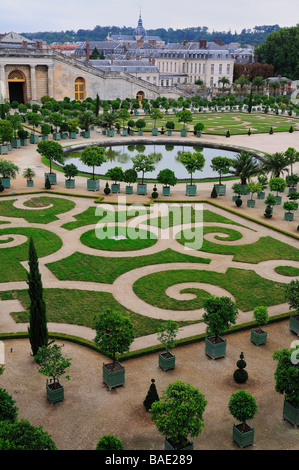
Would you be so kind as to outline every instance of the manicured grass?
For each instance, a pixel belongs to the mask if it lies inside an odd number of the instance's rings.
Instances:
[[[124,273],[139,267],[163,263],[183,262],[200,263],[210,263],[209,259],[182,254],[169,249],[156,254],[131,257],[115,258],[110,258],[79,253],[77,252],[66,258],[56,262],[47,264],[48,267],[59,280],[75,280],[106,283],[112,284],[118,276]]]
[[[85,225],[89,225],[96,224],[99,222],[116,222],[124,222],[130,219],[136,215],[142,215],[146,213],[146,209],[140,208],[139,214],[136,207],[132,208],[131,211],[127,209],[127,212],[120,210],[118,212],[115,206],[111,205],[111,211],[108,211],[100,205],[95,206],[91,206],[83,212],[74,216],[76,221],[69,222],[62,225],[62,227],[68,230],[72,230]],[[134,213],[137,212],[137,214]]]
[[[178,300],[171,298],[165,294],[166,289],[173,285],[186,282],[197,282],[211,284],[222,287],[232,294],[235,298],[237,307],[243,311],[248,311],[257,306],[264,305],[268,306],[279,304],[285,302],[285,284],[275,282],[262,278],[253,271],[229,268],[226,273],[219,273],[210,271],[190,270],[183,270],[163,271],[145,276],[137,280],[133,287],[134,291],[141,299],[150,304],[162,308],[176,310],[192,310],[202,308],[204,299],[206,296],[204,289],[184,289],[183,292],[189,292],[196,293],[198,298],[190,300]]]
[[[75,207],[75,203],[67,199],[61,198],[43,197],[39,197],[40,202],[46,205],[53,204],[53,207],[38,210],[24,209],[19,209],[13,206],[13,204],[17,199],[0,201],[0,216],[11,217],[24,218],[27,222],[32,223],[37,223],[46,224],[58,219],[55,215],[69,211]]]
[[[280,274],[286,276],[299,276],[299,268],[298,268],[291,266],[279,266],[274,269],[278,274]]]
[[[26,242],[16,246],[5,248],[5,244],[0,250],[1,261],[0,282],[20,281],[27,280],[27,272],[24,267],[20,264],[20,261],[28,260],[29,240],[26,241]],[[62,242],[60,238],[55,234],[49,231],[43,229],[29,228],[23,228],[19,227],[17,228],[12,228],[0,229],[0,235],[8,235],[9,239],[14,234],[20,234],[28,237],[32,236],[38,257],[41,258],[54,252],[61,248]]]
[[[62,323],[86,326],[90,328],[94,328],[94,320],[95,316],[109,309],[117,311],[130,317],[134,326],[134,332],[136,337],[155,333],[164,321],[143,316],[125,308],[115,300],[112,294],[104,292],[98,292],[79,290],[58,289],[44,289],[43,293],[47,312],[47,319],[49,322]],[[18,312],[13,314],[15,321],[20,323],[29,321],[29,310],[30,300],[27,290],[12,291],[0,293],[0,298],[4,299],[11,298],[18,298],[26,310],[25,312]],[[192,322],[181,322],[180,326],[189,324]]]
[[[289,245],[279,241],[271,237],[267,236],[268,237],[261,237],[257,242],[250,244],[234,246],[221,245],[204,240],[200,251],[211,253],[228,254],[233,255],[233,260],[236,261],[251,263],[260,263],[258,262],[274,259],[286,259],[298,261],[299,259],[299,250]],[[185,231],[185,236],[181,237],[179,233],[177,238],[180,243],[188,245],[188,236]]]
[[[86,232],[81,235],[80,240],[83,244],[95,249],[113,251],[125,251],[138,250],[152,246],[157,242],[158,238],[155,234],[145,230],[140,230],[137,228],[132,227],[110,226],[104,229],[100,227]],[[126,238],[116,240],[111,237],[116,236],[124,237]]]

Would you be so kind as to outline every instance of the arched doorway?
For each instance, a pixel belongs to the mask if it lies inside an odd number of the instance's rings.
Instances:
[[[78,101],[83,101],[85,98],[85,82],[84,78],[80,77],[78,77],[75,81],[75,100]]]
[[[18,70],[11,71],[8,77],[9,97],[10,102],[16,101],[19,103],[25,103],[26,101],[26,80],[25,76],[22,72]]]
[[[144,100],[145,95],[143,91],[139,91],[138,93],[137,91],[136,98],[138,100],[140,105],[141,105],[143,98]]]

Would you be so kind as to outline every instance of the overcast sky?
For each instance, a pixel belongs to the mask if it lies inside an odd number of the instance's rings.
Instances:
[[[142,13],[143,24],[146,29],[169,28],[174,29],[201,26],[207,26],[210,32],[214,31],[235,31],[239,32],[244,28],[252,28],[257,25],[271,25],[278,24],[282,27],[296,25],[299,17],[299,0],[215,0],[211,1],[189,0],[95,0],[53,0],[49,2],[38,0],[1,0],[0,15],[0,32],[7,32],[14,31],[18,33],[24,32],[59,31],[85,29],[92,29],[97,25],[104,26],[137,27],[140,8]]]

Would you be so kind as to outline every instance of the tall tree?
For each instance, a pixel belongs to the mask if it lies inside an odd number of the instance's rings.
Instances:
[[[45,345],[48,345],[48,334],[46,312],[46,306],[43,297],[43,290],[40,272],[39,273],[38,258],[32,237],[30,237],[29,246],[29,265],[28,280],[30,303],[30,320],[28,330],[33,357],[37,354],[39,348]]]

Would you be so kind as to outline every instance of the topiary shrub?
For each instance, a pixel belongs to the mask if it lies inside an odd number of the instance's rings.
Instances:
[[[235,202],[235,204],[237,207],[241,207],[242,206],[242,202],[243,202],[240,196],[238,196]]]
[[[273,210],[271,206],[269,205],[267,205],[265,210],[264,217],[267,218],[272,218]]]
[[[45,189],[51,189],[51,184],[49,179],[47,175],[45,182]]]
[[[246,382],[248,378],[248,374],[245,370],[247,364],[245,360],[244,361],[244,356],[243,352],[241,352],[240,357],[236,364],[238,368],[239,369],[236,369],[233,375],[234,379],[236,383],[241,384]]]
[[[106,435],[99,439],[98,444],[97,442],[96,450],[123,450],[124,448],[123,444],[119,439],[112,435]]]
[[[111,190],[108,183],[107,181],[104,189],[104,193],[107,195],[110,194]]]
[[[153,190],[152,194],[152,198],[157,198],[158,196],[158,194],[157,189],[155,184]]]
[[[0,389],[0,422],[5,420],[12,421],[16,421],[18,417],[18,409],[15,405],[15,400],[13,400],[12,396],[8,394],[8,393],[5,389],[1,388]]]
[[[146,411],[149,411],[152,405],[155,401],[159,401],[159,395],[158,395],[155,383],[155,379],[151,379],[151,384],[146,397],[143,403],[145,407]]]
[[[230,137],[230,133],[229,129],[226,133],[226,138],[229,138]]]
[[[216,190],[215,185],[214,185],[212,190],[211,193],[211,198],[217,198],[218,196],[218,194]]]

